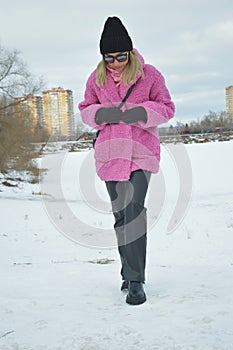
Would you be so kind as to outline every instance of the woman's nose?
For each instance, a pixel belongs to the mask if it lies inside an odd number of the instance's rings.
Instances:
[[[113,64],[113,67],[119,67],[120,65],[120,61],[119,63],[116,59]]]

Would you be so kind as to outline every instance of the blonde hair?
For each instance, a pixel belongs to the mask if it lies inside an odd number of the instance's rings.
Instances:
[[[142,80],[144,77],[144,73],[143,69],[142,64],[138,57],[134,51],[130,51],[129,54],[128,62],[123,72],[122,79],[124,85],[128,85],[130,83],[135,82],[138,71],[141,71],[142,75]],[[96,82],[98,86],[102,86],[106,84],[107,82],[107,78],[106,67],[107,63],[103,60],[101,60],[98,65],[97,67],[96,78]]]

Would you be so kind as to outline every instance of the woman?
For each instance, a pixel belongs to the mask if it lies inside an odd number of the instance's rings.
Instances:
[[[109,17],[105,23],[100,42],[100,51],[103,58],[87,81],[84,101],[79,104],[83,122],[100,131],[95,144],[95,156],[97,175],[104,181],[111,200],[112,208],[115,219],[114,227],[118,243],[118,248],[122,264],[121,273],[123,282],[120,290],[128,290],[126,302],[132,305],[142,304],[147,300],[143,285],[145,281],[146,247],[147,239],[146,210],[144,203],[150,179],[152,173],[157,173],[159,169],[160,153],[160,144],[157,126],[173,117],[175,108],[162,75],[154,66],[145,63],[143,58],[133,46],[132,41],[126,29],[118,17]],[[119,105],[132,85],[134,85],[124,105],[119,109]]]

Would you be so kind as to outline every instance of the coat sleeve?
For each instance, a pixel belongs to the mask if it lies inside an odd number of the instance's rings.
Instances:
[[[143,102],[138,105],[145,107],[147,114],[147,122],[145,123],[141,121],[136,124],[143,128],[147,128],[154,127],[167,122],[174,116],[175,110],[175,106],[171,99],[170,94],[166,86],[164,77],[160,73],[159,79],[154,82],[151,88],[149,101]]]
[[[88,79],[86,85],[86,89],[84,95],[84,99],[83,101],[79,103],[78,107],[81,113],[81,117],[83,122],[88,125],[98,130],[102,130],[104,128],[105,124],[98,125],[95,121],[95,115],[97,111],[101,106],[101,105],[95,91],[94,86],[94,79],[93,72],[92,74]]]

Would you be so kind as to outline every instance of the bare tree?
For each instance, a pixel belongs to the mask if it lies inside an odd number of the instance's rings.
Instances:
[[[43,79],[34,77],[29,71],[26,64],[21,57],[20,52],[16,50],[9,50],[5,48],[0,44],[0,172],[4,172],[6,173],[11,169],[28,170],[32,169],[31,164],[33,157],[35,156],[34,147],[32,143],[34,133],[32,129],[33,123],[30,112],[26,106],[17,108],[17,104],[13,98],[17,96],[25,96],[25,101],[28,95],[37,93],[44,86]]]
[[[37,78],[30,73],[25,62],[23,60],[19,51],[17,50],[10,50],[3,47],[0,43],[0,95],[4,95],[8,97],[12,97],[25,95],[30,94],[34,94],[39,91],[42,87],[44,83],[41,77]]]

